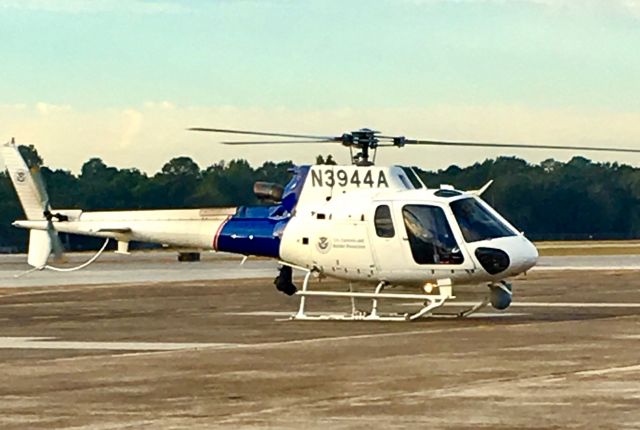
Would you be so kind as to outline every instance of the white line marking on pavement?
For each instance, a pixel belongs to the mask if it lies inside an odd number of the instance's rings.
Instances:
[[[640,308],[640,303],[617,303],[595,302],[516,302],[511,304],[511,307],[554,307],[558,308],[562,307],[573,308]]]
[[[0,337],[0,349],[45,349],[68,350],[106,350],[129,351],[165,351],[204,348],[226,348],[239,346],[238,344],[226,343],[184,343],[162,342],[128,342],[124,341],[116,342],[84,341],[60,341],[55,338],[45,337]]]
[[[630,366],[614,367],[602,369],[598,369],[590,370],[575,372],[574,374],[578,376],[599,376],[606,375],[614,373],[624,373],[631,372],[640,371],[640,365],[632,365]]]
[[[225,315],[232,316],[258,316],[282,318],[282,322],[288,319],[286,317],[293,316],[296,312],[270,311],[252,311],[250,312],[243,312],[225,313]],[[468,318],[476,318],[499,317],[508,317],[530,315],[526,313],[487,313],[479,312],[469,316]],[[311,316],[318,315],[322,314],[310,312],[306,314]],[[344,313],[332,313],[331,315],[339,316],[344,315]],[[433,316],[438,318],[438,313]],[[327,315],[325,312],[323,315]]]
[[[531,307],[560,308],[640,308],[640,303],[625,303],[587,302],[513,302],[510,306],[510,308],[518,307],[523,308]],[[454,306],[459,307],[470,307],[476,305],[478,302],[462,301],[454,301],[445,303],[445,307],[450,307]],[[405,303],[401,303],[400,306],[421,306],[421,302]]]
[[[374,333],[340,336],[334,336],[292,340],[288,340],[259,343],[235,344],[210,344],[218,346],[211,349],[219,350],[248,349],[274,348],[301,345],[309,345],[347,341],[370,339],[390,338],[400,336],[407,338],[410,336],[431,336],[435,334],[449,334],[457,332],[463,332],[476,330],[480,327],[490,330],[495,330],[502,329],[497,326],[481,326],[477,325],[460,327],[451,327],[438,329],[430,328],[425,325],[423,329],[392,332]],[[156,355],[163,354],[173,354],[177,352],[176,350],[171,350],[140,352],[133,352],[115,355],[111,355],[112,358],[123,357],[142,356],[152,354]],[[61,357],[51,359],[54,361],[70,361],[89,360],[93,358],[92,356],[77,356],[73,357]],[[539,322],[523,322],[511,325],[510,329],[522,328],[539,324]],[[209,349],[203,344],[198,344],[205,349]]]
[[[530,269],[529,272],[550,271],[640,271],[640,265],[633,265],[615,266],[611,265],[609,266],[536,266]]]

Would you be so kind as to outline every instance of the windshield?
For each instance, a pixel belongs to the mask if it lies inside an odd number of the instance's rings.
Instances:
[[[462,264],[464,259],[457,245],[443,209],[439,207],[422,205],[405,205],[402,211],[412,255],[416,263],[421,264]]]
[[[461,230],[464,238],[467,243],[491,239],[517,235],[513,231],[502,222],[480,203],[475,198],[466,198],[451,203],[450,206]]]

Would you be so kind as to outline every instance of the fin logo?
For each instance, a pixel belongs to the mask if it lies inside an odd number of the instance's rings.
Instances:
[[[319,252],[324,254],[328,253],[331,249],[331,244],[330,240],[326,237],[319,237],[318,242],[317,241],[316,246]]]
[[[25,182],[25,181],[27,177],[27,173],[25,170],[21,169],[20,169],[16,171],[15,178],[17,182],[21,183]]]

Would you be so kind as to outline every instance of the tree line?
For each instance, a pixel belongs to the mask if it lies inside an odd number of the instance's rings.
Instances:
[[[515,157],[501,157],[463,168],[456,166],[434,172],[421,171],[420,175],[428,186],[434,187],[442,183],[452,184],[461,190],[477,189],[492,178],[495,182],[482,197],[529,237],[538,240],[631,239],[640,237],[640,169],[617,163],[595,163],[588,159],[578,156],[565,163],[550,159],[535,165]]]
[[[482,197],[529,237],[540,240],[587,239],[628,239],[640,237],[640,169],[616,163],[596,163],[582,157],[576,157],[565,163],[549,159],[535,165],[514,157],[500,157],[462,168],[454,165],[446,169],[436,171],[416,170],[430,188],[446,183],[465,190],[478,189],[490,179],[496,181]],[[203,169],[189,157],[176,157],[167,162],[158,173],[149,175],[135,168],[121,169],[107,165],[99,158],[93,158],[84,163],[78,176],[66,170],[48,168],[33,146],[21,146],[20,150],[30,166],[38,166],[42,173],[54,208],[81,208],[85,210],[109,210],[212,207],[259,204],[251,189],[255,181],[266,181],[284,184],[289,180],[292,162],[266,162],[254,169],[246,160],[221,161]],[[6,172],[0,172],[0,248],[25,250],[27,233],[10,225],[13,220],[23,218],[23,213]],[[335,164],[331,156],[318,156],[316,162],[320,164]]]

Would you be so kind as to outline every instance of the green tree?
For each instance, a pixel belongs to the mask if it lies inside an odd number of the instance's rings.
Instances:
[[[168,175],[185,177],[200,178],[200,169],[198,165],[192,159],[188,157],[183,156],[181,157],[173,158],[162,167],[161,172],[164,175]]]
[[[337,165],[337,163],[333,158],[333,157],[330,153],[325,159],[322,155],[318,155],[316,158],[316,164],[321,165]]]
[[[640,238],[640,169],[615,163],[596,163],[583,157],[576,157],[565,163],[549,159],[535,165],[514,157],[498,157],[465,167],[453,166],[433,172],[417,169],[419,175],[431,189],[447,183],[464,190],[477,189],[491,179],[495,181],[483,198],[530,237],[536,239],[607,238]],[[259,204],[252,191],[253,183],[258,180],[286,184],[291,176],[292,162],[266,162],[255,170],[244,160],[221,161],[202,170],[190,157],[177,157],[166,163],[159,172],[150,177],[136,169],[120,169],[108,166],[99,158],[92,158],[84,164],[78,176],[64,170],[53,170],[43,165],[42,159],[32,145],[20,149],[31,166],[40,166],[54,209],[81,208],[85,210],[120,209],[147,209],[230,206]],[[24,216],[9,177],[0,171],[0,246],[17,246],[24,250],[26,243],[26,232],[12,227],[11,222]],[[334,163],[333,157],[318,156],[317,162],[327,164]]]
[[[168,207],[196,207],[197,200],[193,197],[196,193],[201,177],[199,166],[190,157],[178,157],[172,159],[163,166],[160,172],[153,177],[156,193],[161,190],[161,195],[155,194],[155,198],[159,197],[164,198]]]
[[[18,149],[23,158],[24,158],[27,165],[30,168],[43,166],[44,163],[42,158],[38,153],[34,145],[19,145]]]

